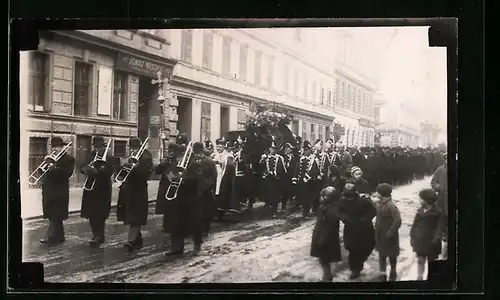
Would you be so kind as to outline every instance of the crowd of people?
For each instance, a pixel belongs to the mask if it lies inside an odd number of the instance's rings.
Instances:
[[[401,222],[397,208],[391,200],[392,186],[405,183],[434,173],[433,188],[421,192],[422,208],[417,214],[412,230],[412,245],[421,259],[435,259],[435,242],[442,220],[435,224],[444,206],[435,202],[446,203],[446,161],[436,149],[375,148],[347,148],[340,142],[316,140],[314,144],[300,139],[278,145],[273,139],[258,161],[249,160],[244,154],[245,140],[240,137],[230,141],[220,138],[214,145],[210,142],[190,142],[185,134],[180,134],[176,142],[168,145],[164,158],[156,167],[150,152],[144,149],[138,161],[124,161],[123,165],[133,166],[127,180],[120,185],[116,217],[129,227],[128,239],[123,245],[131,252],[143,246],[141,227],[146,225],[148,217],[148,199],[147,184],[153,172],[161,176],[154,213],[163,215],[163,231],[171,236],[171,249],[165,254],[169,257],[176,257],[184,254],[184,237],[193,237],[195,254],[201,249],[204,236],[209,235],[211,222],[231,214],[237,215],[251,212],[256,201],[264,201],[273,217],[290,212],[294,208],[300,208],[305,219],[315,214],[318,218],[313,236],[311,254],[320,258],[325,280],[331,280],[330,263],[340,260],[338,230],[340,221],[344,223],[344,244],[349,253],[349,264],[353,278],[359,277],[364,262],[376,245],[380,255],[380,265],[385,274],[385,261],[388,257],[392,270],[389,277],[394,278],[396,258],[399,253],[398,230]],[[88,219],[93,233],[90,245],[95,248],[105,242],[105,223],[110,214],[112,179],[112,163],[94,167],[91,162],[93,158],[104,153],[106,146],[103,137],[93,137],[94,149],[80,171],[95,181],[95,187],[83,193],[81,216]],[[44,244],[52,245],[64,242],[64,231],[62,223],[68,217],[69,189],[68,181],[74,167],[74,160],[67,152],[44,177],[42,187],[44,217],[51,221]],[[129,145],[131,153],[136,153],[143,145],[139,138],[130,138]],[[60,138],[54,137],[51,146],[56,149],[64,144]],[[109,155],[103,159],[110,162],[114,159]],[[431,233],[436,233],[435,239],[429,240]],[[375,228],[371,222],[376,217]],[[172,193],[175,197],[166,197]]]

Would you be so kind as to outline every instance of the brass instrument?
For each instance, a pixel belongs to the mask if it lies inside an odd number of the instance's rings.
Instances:
[[[104,152],[102,156],[99,156],[99,150],[97,150],[93,160],[90,162],[89,167],[99,169],[106,165],[107,163],[106,158],[112,141],[111,137],[108,141],[107,145]],[[84,184],[84,190],[90,191],[93,190],[96,181],[95,177],[90,178],[90,181],[88,175],[87,177]]]
[[[32,172],[28,178],[28,185],[36,185],[43,176],[62,158],[68,151],[72,143],[71,141],[64,147],[59,151],[54,149],[51,154],[45,157],[43,162]]]
[[[193,153],[193,143],[191,140],[188,144],[182,158],[176,167],[178,171],[176,178],[169,178],[171,182],[166,192],[165,197],[166,201],[171,201],[177,197],[178,190],[183,180],[182,176],[184,171],[186,171],[187,168]]]
[[[125,183],[132,170],[135,168],[144,152],[147,146],[149,140],[148,136],[137,152],[133,153],[128,159],[128,164],[126,164],[122,167],[117,175],[116,174],[115,181],[120,184]]]

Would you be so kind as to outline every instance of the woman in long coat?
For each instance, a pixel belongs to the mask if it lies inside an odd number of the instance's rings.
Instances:
[[[93,142],[95,148],[89,155],[86,162],[80,168],[80,172],[87,175],[87,183],[90,187],[92,180],[95,184],[91,190],[84,189],[82,197],[81,213],[81,217],[89,220],[93,236],[90,242],[91,246],[95,246],[104,243],[105,235],[105,220],[109,217],[111,205],[112,191],[112,182],[111,177],[114,171],[112,163],[114,158],[108,153],[105,159],[106,163],[97,166],[97,168],[88,165],[94,160],[97,152],[101,158],[104,154],[106,145],[102,137],[94,137]]]
[[[349,183],[344,187],[343,196],[340,203],[339,212],[342,222],[345,224],[343,238],[344,246],[349,252],[348,262],[351,272],[351,279],[358,278],[364,267],[364,263],[375,247],[375,234],[372,220],[376,215],[376,208],[369,198],[361,197],[357,194],[356,187]]]
[[[320,202],[320,207],[317,214],[317,221],[314,228],[312,237],[310,255],[319,258],[321,266],[323,270],[323,281],[331,282],[333,278],[330,264],[341,261],[341,254],[339,232],[339,225],[340,219],[337,206],[341,195],[332,187],[326,187],[321,191]]]

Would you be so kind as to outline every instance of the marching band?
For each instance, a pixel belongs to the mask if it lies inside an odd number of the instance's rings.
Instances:
[[[209,140],[203,143],[188,141],[187,134],[179,134],[176,143],[169,143],[160,156],[160,163],[154,168],[152,154],[147,150],[149,138],[142,142],[137,136],[129,139],[130,156],[121,162],[121,168],[113,180],[119,184],[117,219],[130,228],[124,247],[130,251],[138,250],[143,244],[141,229],[148,220],[148,181],[153,171],[160,176],[155,213],[163,216],[163,231],[171,235],[171,248],[167,256],[181,255],[184,251],[184,238],[192,236],[196,252],[201,249],[203,235],[208,235],[213,217],[221,219],[228,215],[237,215],[251,210],[256,199],[264,201],[273,217],[286,213],[289,203],[302,210],[302,217],[307,218],[318,210],[320,191],[330,185],[341,192],[347,183],[354,185],[359,193],[369,195],[380,182],[387,182],[391,184],[405,183],[433,172],[442,161],[435,160],[435,152],[424,149],[411,150],[399,148],[391,149],[348,149],[340,142],[336,143],[331,139],[325,141],[317,140],[314,145],[297,137],[294,143],[285,142],[279,147],[273,138],[258,163],[250,163],[245,159],[244,150],[246,140],[239,136],[235,141],[228,141],[223,138],[216,140],[215,149]],[[44,217],[50,220],[47,237],[40,242],[47,244],[58,244],[64,242],[64,232],[62,221],[68,217],[69,179],[72,175],[75,159],[68,154],[69,144],[65,144],[60,137],[53,137],[51,143],[54,151],[30,177],[30,184],[42,183]],[[108,152],[112,139],[105,142],[103,137],[95,136],[93,140],[94,149],[79,171],[87,175],[82,200],[81,218],[88,218],[93,235],[90,244],[93,248],[104,243],[105,223],[110,214],[113,170],[111,163],[114,157]]]

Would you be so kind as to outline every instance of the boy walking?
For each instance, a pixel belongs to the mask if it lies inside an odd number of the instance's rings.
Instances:
[[[400,253],[399,240],[399,233],[398,231],[401,225],[401,218],[399,210],[392,199],[392,186],[386,183],[382,183],[377,186],[376,190],[377,192],[375,198],[380,197],[378,201],[376,201],[377,209],[375,228],[376,248],[379,253],[379,263],[381,280],[386,282],[387,257],[389,260],[391,269],[390,270],[389,280],[394,282],[397,278],[397,259]]]
[[[443,221],[444,215],[441,210],[437,208],[436,204],[437,198],[437,194],[431,189],[425,189],[420,191],[419,195],[421,203],[421,207],[417,212],[410,231],[410,239],[413,250],[416,253],[418,261],[418,275],[417,280],[423,280],[423,275],[425,268],[426,261],[432,261],[437,259],[441,252],[441,240],[443,229]]]

